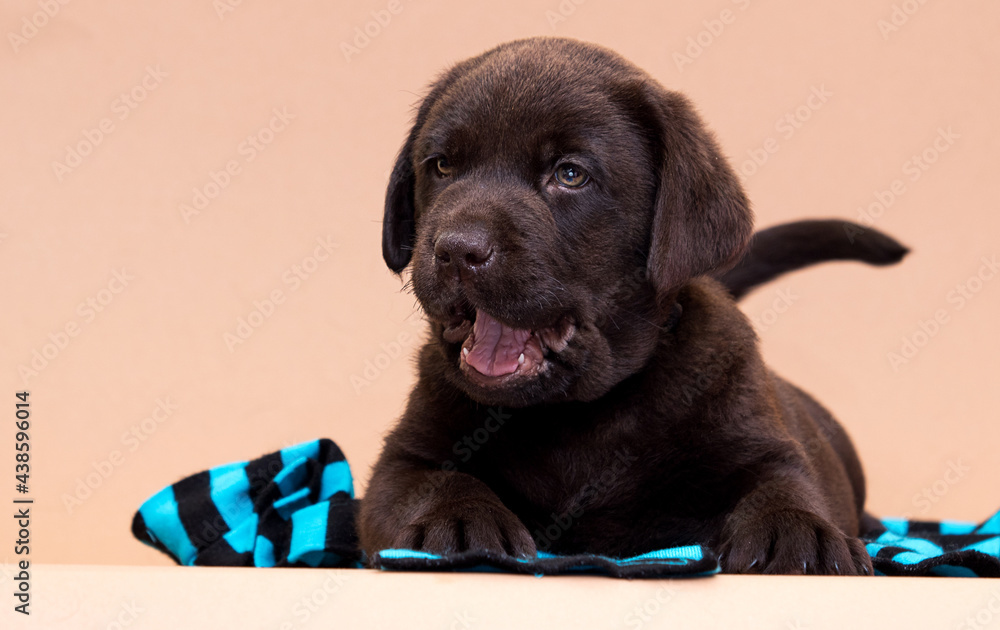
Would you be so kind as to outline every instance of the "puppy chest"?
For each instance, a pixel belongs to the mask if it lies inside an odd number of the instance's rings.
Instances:
[[[588,439],[584,437],[508,426],[495,434],[468,458],[468,471],[481,479],[494,490],[505,504],[516,512],[575,512],[595,509],[618,504],[623,498],[634,495],[642,485],[641,448],[635,444]]]

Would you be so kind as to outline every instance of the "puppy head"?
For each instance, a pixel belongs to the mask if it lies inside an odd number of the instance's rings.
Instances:
[[[459,64],[441,76],[419,108],[416,121],[397,159],[387,192],[383,232],[383,257],[396,273],[412,263],[413,291],[430,319],[446,377],[480,403],[519,406],[555,401],[596,399],[650,360],[677,290],[692,278],[734,263],[742,252],[751,233],[752,217],[740,184],[684,97],[665,90],[644,73],[607,49],[569,39],[537,38],[508,43]]]

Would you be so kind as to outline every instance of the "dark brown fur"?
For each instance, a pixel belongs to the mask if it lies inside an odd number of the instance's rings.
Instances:
[[[397,273],[412,262],[412,286],[431,323],[430,340],[420,351],[418,383],[373,472],[360,514],[360,541],[367,554],[392,546],[441,552],[477,548],[522,555],[544,550],[626,556],[678,544],[703,543],[717,547],[727,572],[867,574],[872,564],[857,537],[865,492],[860,463],[844,431],[819,404],[763,366],[753,329],[722,286],[705,274],[721,274],[744,254],[753,220],[740,183],[687,101],[609,51],[573,40],[541,38],[508,43],[454,67],[439,79],[423,102],[394,169],[387,195],[382,254]],[[537,331],[570,325],[576,328],[567,348],[549,353],[538,374],[482,379],[461,365],[461,341],[449,344],[441,335],[477,307],[513,328]],[[584,168],[592,179],[581,188],[565,188],[553,179],[553,171],[565,159]],[[445,155],[451,174],[438,176],[435,164]]]

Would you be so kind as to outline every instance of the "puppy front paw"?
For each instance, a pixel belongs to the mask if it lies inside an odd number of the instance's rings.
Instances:
[[[486,500],[466,500],[434,504],[423,511],[411,522],[400,530],[394,540],[393,547],[421,550],[433,553],[443,553],[479,550],[525,558],[536,556],[536,546],[528,530],[510,510],[498,502]]]
[[[864,545],[859,539],[846,536],[835,526],[813,513],[799,510],[783,510],[768,513],[751,519],[733,519],[727,525],[720,549],[720,561],[723,572],[729,573],[849,575],[873,575],[872,563]]]

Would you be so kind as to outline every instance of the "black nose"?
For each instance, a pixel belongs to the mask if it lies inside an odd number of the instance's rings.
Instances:
[[[489,265],[494,256],[494,247],[485,230],[481,228],[467,228],[469,229],[447,231],[440,234],[435,241],[435,256],[438,265],[445,269],[456,269],[463,278],[480,271]]]

